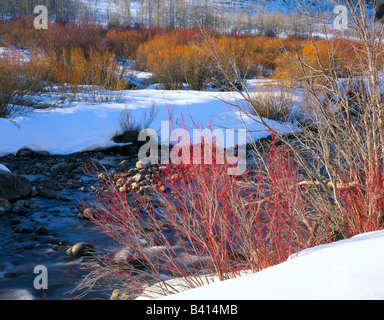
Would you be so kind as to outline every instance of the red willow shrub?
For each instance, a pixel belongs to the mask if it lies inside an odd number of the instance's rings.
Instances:
[[[150,26],[148,27],[129,27],[122,25],[118,25],[109,28],[106,34],[106,47],[116,54],[117,56],[124,57],[131,59],[136,58],[136,53],[139,47],[148,41],[153,37],[157,35],[164,34],[167,32],[164,28]]]
[[[131,59],[135,57],[136,52],[139,46],[144,43],[148,40],[148,33],[139,33],[134,30],[119,31],[113,30],[109,30],[106,36],[106,46],[119,56],[126,57]]]
[[[102,26],[96,22],[90,21],[78,23],[71,21],[64,25],[57,22],[49,23],[48,29],[40,33],[38,44],[39,48],[47,52],[54,52],[59,57],[63,50],[69,50],[73,48],[81,48],[86,54],[92,49],[102,49],[101,41],[104,33]]]
[[[14,17],[7,21],[2,21],[0,25],[0,33],[7,44],[13,45],[24,48],[37,48],[46,52],[59,54],[64,50],[69,50],[74,47],[78,47],[87,52],[91,49],[99,48],[103,49],[103,45],[101,40],[105,37],[105,32],[101,24],[91,20],[79,22],[71,21],[65,24],[58,22],[49,22],[48,30],[39,30],[35,29],[33,23],[35,18],[34,14],[20,18]]]
[[[152,172],[151,187],[143,188],[138,185],[137,175],[132,176],[130,171],[122,173],[102,173],[98,176],[101,188],[96,190],[94,202],[89,204],[88,217],[98,227],[119,243],[122,249],[114,254],[104,254],[98,264],[91,263],[94,271],[87,279],[106,280],[115,290],[119,285],[128,290],[141,282],[156,284],[159,293],[168,294],[174,289],[164,281],[173,278],[181,279],[184,286],[194,287],[215,281],[239,276],[244,272],[255,272],[284,261],[293,253],[328,241],[327,234],[312,221],[311,211],[303,190],[298,186],[299,176],[296,166],[284,147],[273,144],[264,155],[264,167],[248,171],[240,176],[228,175],[229,164],[216,161],[216,152],[217,145],[213,144],[213,160],[211,164],[194,164],[190,161],[177,164],[171,163],[159,166],[148,167],[146,172]],[[204,155],[205,138],[200,148]],[[183,160],[193,152],[180,155]]]
[[[39,31],[33,27],[34,15],[29,15],[24,17],[18,17],[14,16],[8,21],[0,20],[0,34],[2,37],[2,39],[5,43],[22,48],[29,48],[33,47],[35,42],[39,36]]]
[[[378,161],[365,164],[360,171],[353,167],[352,175],[345,183],[352,181],[352,186],[347,188],[339,188],[335,190],[340,200],[340,209],[332,216],[330,220],[337,221],[338,228],[336,230],[341,238],[349,238],[362,233],[376,231],[382,229],[384,224],[384,178],[383,165]]]

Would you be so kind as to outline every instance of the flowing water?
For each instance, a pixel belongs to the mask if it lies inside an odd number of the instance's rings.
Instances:
[[[87,221],[78,218],[78,206],[81,200],[86,200],[92,194],[83,192],[78,189],[74,190],[65,189],[60,192],[65,200],[48,199],[37,196],[32,198],[33,208],[26,214],[8,213],[0,217],[0,300],[9,299],[45,299],[52,300],[73,299],[77,296],[76,292],[70,292],[87,272],[80,268],[81,259],[69,259],[66,254],[66,249],[79,242],[85,242],[93,244],[95,248],[112,249],[114,245],[113,241],[101,231],[96,229]],[[39,265],[44,265],[48,271],[48,289],[35,289],[34,280],[39,274],[34,272],[34,268]],[[83,299],[109,299],[112,290],[107,290],[103,292],[94,292],[87,295]]]

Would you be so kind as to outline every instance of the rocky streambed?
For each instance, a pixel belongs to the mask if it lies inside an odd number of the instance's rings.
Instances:
[[[90,255],[101,258],[105,252],[113,253],[112,260],[100,258],[101,265],[112,263],[113,270],[129,270],[134,273],[138,270],[149,270],[146,263],[148,257],[157,257],[171,254],[174,259],[189,270],[199,270],[209,257],[194,257],[195,253],[187,251],[189,240],[176,233],[175,229],[159,216],[156,221],[146,221],[145,208],[152,208],[156,211],[161,204],[157,196],[162,193],[173,199],[181,192],[180,185],[188,183],[183,171],[162,165],[144,166],[137,160],[137,146],[99,152],[85,152],[68,155],[52,155],[47,152],[36,152],[26,149],[21,150],[15,155],[0,157],[0,163],[12,172],[6,172],[0,165],[0,299],[134,299],[144,288],[125,288],[121,292],[112,288],[84,292],[74,289],[92,271],[84,268],[83,259]],[[139,226],[137,230],[145,232],[143,248],[122,247],[122,243],[115,242],[102,231],[96,228],[97,220],[101,219],[99,209],[94,210],[91,200],[108,195],[111,191],[119,195],[126,195],[128,202],[140,203],[136,208]],[[48,289],[35,288],[34,282],[39,275],[34,272],[36,266],[44,266],[48,272]],[[172,278],[165,266],[159,264],[162,277],[167,280]],[[86,283],[92,284],[92,278],[87,278]],[[87,290],[84,281],[80,287]],[[154,279],[148,278],[149,283]]]
[[[113,249],[116,244],[101,231],[96,229],[84,217],[81,203],[93,195],[92,187],[98,180],[96,176],[88,175],[84,172],[84,166],[109,170],[113,170],[122,163],[126,169],[134,168],[137,160],[137,153],[125,150],[125,155],[118,154],[119,150],[100,152],[86,152],[69,155],[51,155],[47,152],[34,152],[27,149],[22,149],[17,154],[0,157],[0,163],[6,166],[16,177],[23,177],[29,180],[18,180],[17,187],[21,190],[31,188],[29,195],[9,196],[9,190],[0,191],[0,241],[0,299],[72,299],[77,297],[77,292],[70,292],[75,288],[76,284],[87,272],[81,269],[80,265],[84,252],[95,247],[102,247],[106,249]],[[34,268],[39,265],[44,265],[48,271],[48,290],[35,289],[34,281],[38,274],[34,273]],[[108,299],[112,293],[108,290],[89,293],[84,299]],[[0,175],[6,176],[5,171],[0,171]],[[16,182],[6,184],[16,186]],[[9,199],[5,201],[4,193]]]

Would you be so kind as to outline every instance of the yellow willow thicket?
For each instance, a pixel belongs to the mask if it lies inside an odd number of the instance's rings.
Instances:
[[[136,55],[139,68],[152,73],[155,81],[163,84],[166,89],[181,89],[186,82],[192,89],[199,90],[202,88],[205,81],[211,82],[211,84],[220,85],[220,71],[216,69],[207,53],[212,49],[208,47],[212,44],[217,51],[221,66],[227,71],[234,68],[234,64],[241,78],[250,75],[264,75],[263,70],[273,70],[275,67],[272,49],[262,49],[262,43],[269,41],[267,37],[242,37],[223,35],[225,36],[213,36],[209,43],[203,41],[201,35],[195,33],[193,37],[186,38],[183,34],[175,33],[155,36],[144,44],[139,47]]]
[[[61,55],[49,60],[52,65],[52,69],[54,73],[53,81],[63,88],[68,83],[72,93],[77,95],[80,85],[86,85],[103,88],[109,90],[122,90],[125,86],[125,82],[121,80],[120,71],[120,67],[114,54],[106,50],[102,52],[91,48],[87,56],[81,48],[73,48],[69,50],[63,49]]]
[[[207,75],[207,59],[197,48],[186,45],[174,45],[159,50],[155,52],[150,53],[147,58],[147,67],[153,74],[155,81],[163,84],[166,89],[182,89],[184,84],[189,84],[191,90],[201,90],[206,79]]]
[[[322,40],[312,41],[302,41],[300,47],[292,50],[287,50],[276,57],[276,68],[273,76],[279,79],[291,79],[291,81],[304,80],[314,83],[321,83],[323,76],[332,76],[336,77],[351,74],[357,75],[365,69],[358,67],[363,65],[361,62],[361,51],[358,50],[358,44],[354,44],[350,41],[338,40]]]
[[[138,32],[135,30],[127,30],[123,31],[111,30],[106,33],[106,41],[107,47],[112,49],[114,53],[115,53],[119,56],[124,57],[131,59],[135,58],[137,49],[144,43],[148,40],[150,33],[148,32]]]
[[[153,73],[155,81],[163,84],[166,89],[181,89],[186,82],[192,88],[199,90],[203,87],[203,83],[217,87],[224,88],[228,85],[222,75],[224,70],[226,74],[233,74],[235,78],[244,78],[250,76],[257,76],[287,78],[298,75],[295,65],[290,62],[288,52],[292,58],[295,54],[306,56],[306,60],[312,60],[310,48],[302,49],[310,44],[309,40],[290,37],[283,39],[275,37],[225,34],[221,35],[208,31],[199,33],[192,30],[190,31],[169,31],[151,35],[147,41],[140,45],[136,53],[138,68]],[[325,60],[326,47],[322,42],[318,42],[321,58]],[[217,61],[213,62],[209,53],[214,50]],[[337,45],[345,51],[345,45],[341,46]],[[209,37],[208,41],[205,36]]]

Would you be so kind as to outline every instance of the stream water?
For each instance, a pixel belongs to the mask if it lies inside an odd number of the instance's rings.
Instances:
[[[88,271],[80,269],[81,258],[75,259],[69,259],[66,254],[66,250],[71,246],[79,242],[85,242],[93,244],[96,248],[111,249],[116,245],[103,232],[93,227],[89,222],[78,217],[78,206],[81,199],[86,200],[92,193],[83,192],[79,189],[64,189],[60,192],[65,200],[49,199],[37,196],[32,198],[33,206],[27,214],[8,213],[0,217],[0,300],[11,299],[40,299],[57,300],[78,298],[76,292],[70,292]],[[34,286],[34,280],[39,274],[34,272],[34,268],[39,265],[44,265],[48,271],[48,286],[46,290],[41,289],[37,290]],[[109,299],[112,290],[107,290],[103,292],[91,292],[82,299]],[[35,177],[25,176],[31,180]],[[82,175],[83,180],[88,178]],[[88,184],[92,183],[92,179]]]

